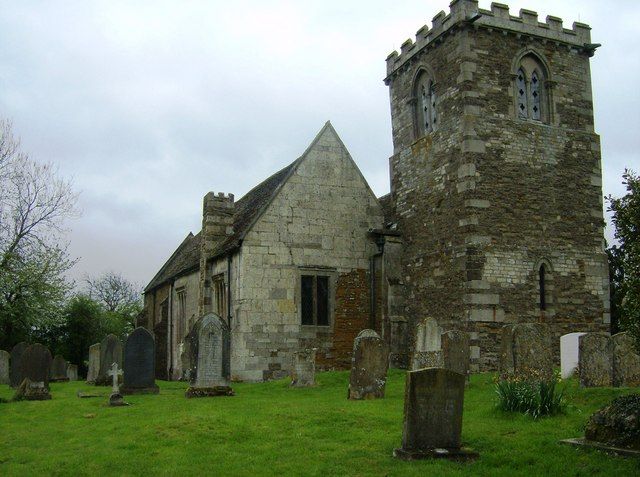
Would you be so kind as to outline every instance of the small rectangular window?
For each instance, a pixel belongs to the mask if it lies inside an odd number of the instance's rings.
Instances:
[[[304,325],[309,325],[328,326],[330,309],[329,303],[330,297],[329,280],[329,276],[313,275],[301,275],[301,323]]]

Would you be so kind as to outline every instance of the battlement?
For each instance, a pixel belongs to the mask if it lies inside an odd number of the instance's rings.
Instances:
[[[216,192],[208,192],[204,197],[204,207],[227,208],[234,208],[234,194],[230,193],[226,194],[222,192],[214,193]]]
[[[478,0],[453,0],[450,4],[450,11],[448,15],[443,10],[433,17],[431,28],[425,25],[417,31],[415,41],[409,38],[402,44],[400,53],[393,51],[387,58],[387,74],[386,83],[404,65],[414,57],[420,51],[441,41],[443,36],[459,28],[471,25],[475,28],[482,28],[520,35],[525,35],[564,44],[571,48],[580,49],[592,54],[597,46],[590,43],[590,27],[582,23],[574,22],[571,29],[564,28],[562,19],[554,16],[547,16],[545,22],[539,22],[537,12],[524,9],[520,9],[518,17],[511,15],[508,6],[500,3],[492,3],[489,10],[478,8]]]

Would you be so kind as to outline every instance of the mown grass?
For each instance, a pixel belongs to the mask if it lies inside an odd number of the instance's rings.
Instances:
[[[79,382],[51,384],[52,400],[44,402],[21,402],[0,404],[0,475],[279,475],[434,476],[488,475],[495,476],[536,475],[640,475],[639,461],[557,444],[559,439],[582,436],[587,416],[616,396],[628,393],[629,389],[580,389],[574,381],[569,383],[565,394],[569,403],[566,414],[537,420],[525,416],[497,411],[492,376],[488,374],[474,376],[466,392],[463,431],[463,443],[481,453],[479,461],[464,464],[442,461],[403,462],[392,458],[392,449],[401,445],[404,372],[391,370],[386,399],[355,402],[346,400],[348,376],[346,372],[319,373],[317,387],[310,389],[289,389],[287,380],[257,384],[235,383],[235,397],[184,399],[185,383],[160,382],[160,395],[127,396],[130,407],[110,408],[105,406],[108,388],[96,388]],[[77,390],[105,392],[105,398],[81,399],[76,397]],[[13,392],[7,385],[0,385],[0,398],[10,398]]]

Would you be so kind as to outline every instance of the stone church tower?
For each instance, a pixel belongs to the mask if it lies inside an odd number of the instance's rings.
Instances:
[[[541,23],[534,11],[522,10],[514,17],[505,5],[493,3],[490,10],[479,9],[476,0],[453,0],[449,14],[436,14],[431,28],[424,26],[418,31],[415,42],[408,40],[387,58],[387,83],[390,91],[394,154],[390,159],[391,195],[397,227],[403,238],[402,278],[407,292],[406,311],[410,331],[415,325],[415,320],[429,316],[436,318],[443,329],[459,328],[471,332],[472,371],[495,368],[499,352],[501,327],[506,323],[542,321],[551,324],[555,340],[567,332],[609,330],[608,269],[604,253],[600,145],[594,126],[589,60],[598,45],[591,43],[589,26],[577,22],[565,29],[560,18],[549,16]]]

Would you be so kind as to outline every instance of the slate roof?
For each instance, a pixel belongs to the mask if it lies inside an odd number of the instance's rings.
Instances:
[[[147,292],[161,285],[170,279],[199,267],[200,254],[201,234],[194,235],[190,232],[145,288],[143,292]]]

